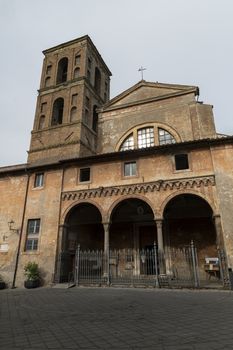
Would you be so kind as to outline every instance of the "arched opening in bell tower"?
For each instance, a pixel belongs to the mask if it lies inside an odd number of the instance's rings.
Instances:
[[[63,118],[64,101],[63,98],[59,98],[57,99],[56,99],[53,105],[52,120],[51,125],[53,126],[55,125],[62,124]]]
[[[95,70],[95,74],[94,87],[97,93],[100,94],[101,90],[101,75],[100,71],[98,67],[96,67]]]
[[[57,75],[56,83],[59,84],[67,81],[68,62],[68,58],[66,57],[65,57],[61,59],[58,64]]]

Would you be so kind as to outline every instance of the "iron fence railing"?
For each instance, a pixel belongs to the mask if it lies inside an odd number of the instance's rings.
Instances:
[[[72,255],[67,252],[61,253],[57,265],[60,269],[56,275],[56,280],[77,285],[111,285],[146,286],[174,288],[187,287],[191,288],[229,286],[229,280],[226,260],[225,255],[223,250],[218,250],[219,267],[219,271],[213,275],[204,269],[204,263],[198,255],[197,250],[193,242],[190,245],[181,247],[167,247],[163,253],[155,245],[149,249],[123,249],[109,250],[107,253],[101,250],[81,250],[80,245]]]

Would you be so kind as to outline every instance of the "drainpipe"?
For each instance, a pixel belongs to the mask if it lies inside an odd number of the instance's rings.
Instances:
[[[24,202],[23,213],[22,217],[21,226],[19,230],[19,238],[17,250],[15,265],[13,279],[11,288],[13,289],[17,287],[15,287],[15,283],[18,267],[19,257],[21,244],[23,231],[24,220],[25,218],[26,206],[28,194],[29,184],[30,176],[31,175],[27,174],[27,180],[25,197]],[[26,172],[27,172],[26,168],[25,171]]]
[[[56,248],[55,256],[53,278],[52,283],[54,283],[56,278],[56,274],[58,269],[58,258],[60,251],[61,253],[60,249],[62,245],[63,237],[63,225],[61,229],[61,227],[60,223],[61,219],[62,203],[62,197],[64,185],[64,177],[65,169],[63,166],[62,170],[61,181],[60,199],[59,208],[58,227],[57,235]],[[60,231],[62,228],[62,234]],[[59,277],[59,283],[60,281],[60,275]]]

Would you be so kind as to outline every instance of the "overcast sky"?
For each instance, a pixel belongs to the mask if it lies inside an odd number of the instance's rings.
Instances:
[[[32,127],[43,59],[42,50],[87,34],[91,37],[113,75],[111,81],[111,98],[141,80],[138,69],[142,64],[147,69],[144,74],[144,80],[200,86],[200,100],[213,105],[217,130],[222,133],[233,134],[232,111],[233,22],[233,0],[227,0],[124,0],[0,0],[0,41],[1,45],[0,66],[0,119],[1,123],[0,152],[0,166],[26,162]]]

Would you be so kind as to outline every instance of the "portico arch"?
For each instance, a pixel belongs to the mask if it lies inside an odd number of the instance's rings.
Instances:
[[[76,251],[78,246],[83,250],[103,250],[104,246],[104,231],[102,223],[102,216],[100,211],[95,205],[88,202],[83,202],[73,206],[72,206],[65,216],[64,223],[61,227],[60,226],[57,262],[57,271],[60,282],[68,282],[72,275],[74,276]]]
[[[198,256],[200,261],[203,265],[206,257],[217,257],[217,240],[215,228],[213,220],[213,210],[209,203],[203,198],[195,194],[185,193],[179,194],[171,198],[167,203],[164,209],[163,213],[167,244],[173,248],[179,248],[190,244],[192,240],[197,248]]]
[[[193,195],[198,197],[202,199],[206,202],[208,203],[213,212],[213,215],[217,215],[218,213],[217,209],[214,202],[212,201],[211,200],[208,195],[205,194],[205,195],[192,189],[181,189],[172,193],[168,196],[166,198],[162,203],[160,206],[160,208],[158,210],[158,215],[162,217],[163,217],[165,208],[172,199],[180,195]]]
[[[154,220],[154,213],[152,209],[147,202],[141,199],[133,197],[129,197],[120,201],[116,204],[112,210],[110,217],[111,224],[110,229],[110,249],[138,249],[149,248],[149,246],[153,246],[153,242],[157,240],[156,233],[156,226]]]
[[[66,224],[69,213],[76,207],[81,204],[85,204],[84,203],[92,205],[97,208],[100,213],[101,217],[103,218],[104,216],[103,209],[99,204],[94,201],[90,199],[86,200],[87,199],[83,200],[82,201],[80,204],[80,200],[77,200],[73,202],[67,207],[66,207],[61,216],[61,225],[65,225]]]
[[[66,213],[65,223],[68,232],[67,233],[66,246],[68,250],[76,249],[78,243],[82,249],[103,249],[103,233],[102,216],[100,211],[95,205],[88,202],[82,202],[71,208],[67,214]]]
[[[140,194],[141,195],[135,195],[129,194],[131,195],[124,195],[124,198],[119,198],[115,201],[112,203],[107,212],[106,218],[107,216],[108,220],[107,221],[111,222],[112,216],[113,213],[119,204],[124,200],[133,199],[137,199],[142,201],[146,203],[151,209],[153,213],[154,218],[160,217],[158,213],[154,207],[153,203],[146,197]]]

